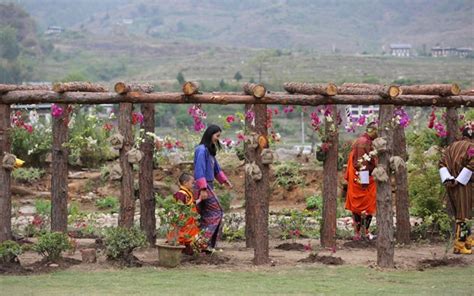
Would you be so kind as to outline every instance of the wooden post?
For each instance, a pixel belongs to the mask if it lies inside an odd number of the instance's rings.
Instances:
[[[338,141],[337,118],[337,106],[332,105],[327,107],[331,109],[331,115],[332,121],[328,122],[325,118],[325,126],[326,142],[330,144],[329,150],[323,166],[324,175],[323,180],[323,200],[322,223],[320,231],[321,243],[321,247],[334,247],[336,244],[336,229],[337,223],[336,219],[337,201],[337,195],[338,173],[337,169],[338,153]]]
[[[121,227],[131,228],[133,225],[135,204],[133,171],[132,170],[132,164],[129,163],[127,154],[133,146],[133,139],[131,119],[132,117],[133,103],[119,103],[119,132],[124,138],[123,148],[120,151],[120,161],[122,172],[120,204],[120,210],[118,224]]]
[[[0,164],[0,243],[6,240],[10,240],[12,238],[11,225],[11,211],[12,207],[11,202],[11,180],[10,171],[5,169]],[[10,126],[10,111],[11,113],[10,105],[6,104],[0,104],[0,160],[2,160],[5,153],[10,153],[11,145],[9,132]]]
[[[68,200],[68,149],[63,146],[68,140],[68,131],[69,113],[67,104],[57,104],[57,107],[63,110],[61,115],[56,117],[52,116],[52,132],[53,136],[52,151],[52,162],[51,167],[52,171],[51,188],[51,231],[67,232],[67,220],[68,214],[67,210]]]
[[[393,105],[382,105],[379,110],[379,137],[383,137],[387,142],[387,151],[379,151],[379,156],[377,168],[383,168],[389,177],[388,182],[381,182],[377,181],[377,212],[376,216],[377,226],[377,264],[381,267],[394,268],[394,244],[393,223],[392,192],[390,178],[390,159],[392,152],[393,132],[393,128],[391,125],[394,110]]]
[[[145,136],[145,142],[141,144],[140,148],[143,154],[143,157],[140,164],[139,182],[140,212],[140,221],[141,229],[145,231],[150,246],[154,246],[156,241],[156,228],[155,205],[155,199],[153,191],[153,159],[154,139],[148,136]],[[141,109],[144,119],[142,126],[145,132],[149,132],[154,133],[155,125],[155,111],[154,104],[147,103],[141,105]]]
[[[257,265],[265,264],[269,262],[269,239],[268,226],[269,204],[270,189],[269,182],[269,165],[262,164],[262,159],[261,155],[262,149],[257,148],[256,163],[260,168],[262,172],[262,179],[254,183],[256,186],[254,191],[252,192],[253,196],[251,199],[254,202],[249,206],[253,207],[254,219],[255,219],[254,230],[254,264]],[[257,134],[266,137],[268,136],[267,125],[267,105],[254,105],[255,117],[255,130]]]
[[[459,134],[458,117],[457,107],[447,107],[446,110],[446,117],[447,137],[448,145],[452,143],[457,140]]]
[[[255,181],[247,174],[245,174],[245,229],[246,247],[251,248],[255,247],[255,215],[254,211],[255,207],[251,205],[255,204],[254,196],[255,198],[254,192],[256,191],[257,185]],[[245,163],[247,164],[256,161],[256,151],[248,147],[247,143],[244,142],[244,147]],[[253,132],[255,132],[255,127],[251,125],[253,120],[246,116],[245,121],[245,130],[246,134]],[[254,105],[246,104],[245,107],[245,115]]]
[[[395,173],[396,187],[396,239],[398,243],[406,244],[410,244],[410,234],[411,230],[409,210],[408,187],[408,179],[406,167],[400,167],[397,173]],[[402,126],[398,125],[394,130],[393,143],[393,156],[400,156],[404,161],[408,161],[408,154],[407,156],[405,131]]]

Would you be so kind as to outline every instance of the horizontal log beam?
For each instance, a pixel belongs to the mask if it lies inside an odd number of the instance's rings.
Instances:
[[[399,96],[401,93],[400,87],[393,85],[377,85],[373,84],[351,83],[344,83],[342,86],[338,87],[338,94],[351,95],[378,95],[384,97],[391,98]]]
[[[69,92],[107,92],[108,90],[107,88],[99,84],[96,84],[88,82],[67,82],[63,83],[57,83],[53,84],[53,91],[60,93]]]
[[[383,105],[387,104],[413,106],[474,106],[474,96],[455,96],[447,97],[437,96],[403,95],[388,100],[383,97],[375,95],[343,95],[329,96],[315,95],[311,96],[307,95],[293,95],[285,93],[274,93],[268,94],[263,98],[257,99],[252,96],[239,94],[216,93],[208,93],[190,96],[186,96],[181,93],[170,93],[160,92],[147,94],[138,92],[130,92],[125,95],[121,95],[114,93],[99,93],[77,92],[58,93],[51,91],[12,91],[0,96],[0,103],[9,104],[65,103],[70,104],[102,104],[126,102],[135,103],[158,103],[179,104],[192,103],[215,104],[261,104],[314,106],[332,104],[341,105]]]
[[[283,86],[286,91],[291,94],[319,95],[333,96],[337,94],[338,90],[336,85],[332,83],[319,84],[309,83],[289,82],[285,82]]]
[[[51,86],[46,84],[36,85],[23,85],[5,84],[0,84],[0,93],[5,93],[11,91],[30,90],[51,90]]]
[[[452,84],[432,84],[422,85],[402,86],[400,87],[403,95],[435,95],[446,96],[459,95],[461,91],[460,87],[454,83]]]
[[[126,82],[117,82],[114,87],[115,92],[119,94],[124,94],[130,92],[138,92],[149,93],[153,92],[153,86],[149,84],[126,83],[124,83]]]

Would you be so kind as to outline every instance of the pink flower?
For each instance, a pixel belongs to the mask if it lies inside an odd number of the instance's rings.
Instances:
[[[235,117],[232,115],[228,115],[226,119],[227,123],[231,123],[235,121]]]
[[[312,112],[310,115],[311,120],[311,124],[314,130],[318,130],[320,129],[321,121],[317,113],[318,112]]]
[[[238,133],[237,135],[238,143],[243,142],[245,139],[245,135],[242,133]]]
[[[279,109],[276,107],[275,106],[274,110],[273,110],[275,115],[278,115],[279,113]]]
[[[193,126],[195,131],[198,132],[199,132],[204,129],[205,129],[205,125],[204,124],[199,117],[195,117],[194,120],[194,126]]]
[[[473,147],[469,147],[467,151],[467,154],[469,158],[470,158],[474,157],[474,149]]]
[[[178,139],[175,143],[175,147],[180,148],[184,148],[184,144],[180,141]]]
[[[292,113],[294,111],[294,107],[292,106],[285,106],[283,110],[285,114]]]
[[[132,115],[132,124],[134,125],[143,123],[144,118],[142,114],[139,112],[133,112]]]
[[[51,106],[51,115],[56,118],[60,117],[63,113],[63,108],[60,107],[53,103]]]
[[[248,110],[245,114],[245,118],[250,121],[251,121],[255,118],[255,114],[254,111],[250,110]]]
[[[358,120],[357,122],[359,126],[360,124],[360,126],[364,125],[366,120],[366,116],[365,115],[361,115]]]
[[[226,147],[230,147],[232,143],[232,140],[229,138],[227,138],[222,141],[223,143]]]
[[[32,125],[28,124],[24,124],[23,126],[25,130],[26,128],[27,132],[31,134],[33,132],[33,128]]]

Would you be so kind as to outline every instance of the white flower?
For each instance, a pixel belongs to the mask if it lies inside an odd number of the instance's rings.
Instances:
[[[367,161],[370,161],[371,159],[371,157],[367,154],[366,153],[362,156],[363,160]]]

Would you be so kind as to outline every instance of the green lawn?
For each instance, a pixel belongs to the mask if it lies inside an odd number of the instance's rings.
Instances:
[[[184,268],[172,270],[155,270],[151,268],[127,269],[120,271],[101,271],[93,272],[65,271],[52,274],[33,276],[0,276],[0,294],[7,295],[204,295],[264,295],[268,294],[293,295],[313,295],[317,294],[344,295],[473,295],[474,289],[471,282],[474,274],[474,267],[439,268],[422,271],[381,271],[360,267],[344,267],[308,267],[279,270],[277,266],[273,271],[230,271],[226,269],[204,270],[197,268]]]

